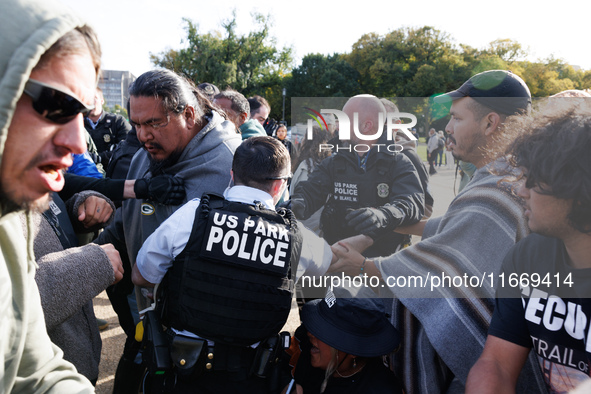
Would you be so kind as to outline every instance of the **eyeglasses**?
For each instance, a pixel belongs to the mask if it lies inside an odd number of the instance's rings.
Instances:
[[[130,124],[138,131],[143,127],[149,127],[147,128],[157,129],[165,127],[169,124],[170,120],[170,113],[167,113],[165,121],[153,120],[153,119],[143,123],[137,123],[131,120],[130,119]],[[189,105],[185,104],[177,106],[172,112],[177,115],[182,113]]]
[[[292,178],[294,174],[290,173],[289,174],[285,176],[271,177],[266,177],[265,180],[288,180]]]
[[[163,121],[151,120],[147,122],[143,123],[138,123],[131,121],[130,120],[130,124],[134,127],[135,127],[136,131],[140,131],[141,128],[144,127],[155,129],[166,127],[169,124],[170,120],[170,115],[167,114],[166,118],[167,119]]]
[[[33,79],[29,79],[25,85],[24,93],[31,97],[33,102],[32,106],[35,111],[45,118],[55,123],[62,124],[68,123],[75,118],[79,114],[85,115],[94,109],[94,105],[90,106],[86,105],[78,98],[59,89]]]

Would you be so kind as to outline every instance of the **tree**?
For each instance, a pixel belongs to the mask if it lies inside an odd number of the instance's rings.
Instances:
[[[383,38],[374,33],[365,34],[354,44],[351,53],[344,55],[344,59],[360,74],[360,78],[359,82],[362,90],[367,93],[369,92],[369,88],[380,83],[376,81],[372,81],[372,76],[369,71],[374,62],[378,60],[381,49]]]
[[[581,82],[580,89],[591,89],[591,70],[587,70],[587,71],[582,72]]]
[[[506,62],[502,58],[497,55],[488,55],[484,54],[486,55],[479,56],[479,61],[477,62],[472,70],[473,75],[489,70],[506,70],[510,68]]]
[[[304,57],[301,65],[293,69],[291,79],[285,83],[289,96],[298,97],[337,97],[352,96],[360,93],[359,73],[337,54],[327,56],[320,54],[309,54]]]
[[[574,82],[567,78],[560,78],[560,75],[556,68],[558,64],[552,59],[546,62],[528,62],[530,61],[518,62],[521,69],[518,73],[524,80],[528,86],[533,97],[546,97],[564,90],[575,89],[576,87]]]
[[[381,97],[392,97],[396,96],[417,97],[444,91],[447,87],[463,82],[459,80],[467,73],[468,67],[461,51],[454,48],[448,35],[432,27],[426,26],[420,28],[402,28],[391,32],[382,37],[372,33],[364,35],[354,44],[351,53],[344,57],[361,75],[360,81],[361,89],[364,93],[369,93]]]
[[[128,120],[128,115],[127,110],[120,105],[119,104],[115,104],[112,108],[107,106],[105,103],[103,106],[103,110],[104,112],[117,114],[122,116]]]
[[[151,54],[151,60],[154,65],[167,68],[184,75],[196,83],[210,82],[222,89],[230,87],[241,92],[247,97],[254,94],[264,95],[264,91],[279,81],[288,71],[293,61],[291,48],[276,49],[276,39],[270,37],[270,17],[254,13],[253,17],[255,29],[246,35],[237,35],[236,30],[236,15],[234,10],[231,19],[222,22],[223,32],[212,32],[204,34],[199,34],[199,26],[188,18],[183,19],[187,36],[183,41],[187,43],[187,47],[179,50],[172,49],[156,55]]]
[[[521,44],[515,41],[508,39],[498,39],[491,42],[487,51],[489,53],[496,56],[501,59],[506,63],[510,64],[518,60],[524,59],[528,56],[528,52],[522,48]]]

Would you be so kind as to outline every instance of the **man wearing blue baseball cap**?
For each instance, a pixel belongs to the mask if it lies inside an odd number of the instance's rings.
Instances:
[[[393,365],[398,376],[402,376],[405,393],[425,393],[463,390],[470,369],[482,351],[493,309],[494,287],[490,281],[481,281],[482,286],[460,281],[464,278],[494,276],[499,272],[505,252],[528,233],[522,205],[503,180],[514,171],[503,159],[496,159],[514,137],[513,131],[503,127],[507,118],[528,112],[532,97],[525,83],[519,76],[505,70],[491,70],[473,76],[458,89],[435,98],[435,102],[451,104],[451,118],[446,128],[452,142],[450,146],[455,157],[474,164],[478,168],[472,180],[452,202],[444,216],[423,222],[422,241],[387,257],[365,259],[351,247],[361,249],[372,241],[359,238],[341,244],[342,248],[333,248],[340,258],[330,269],[356,275],[361,271],[371,276],[378,276],[384,280],[384,288],[391,291],[384,296],[394,296],[391,312],[393,323],[403,335],[403,350],[393,355]],[[534,376],[532,359],[525,369],[518,390],[527,387],[535,392],[543,390],[541,376]],[[402,286],[392,284],[392,278],[417,278],[430,278],[428,285],[423,287],[419,284]],[[448,277],[448,282],[435,280]]]

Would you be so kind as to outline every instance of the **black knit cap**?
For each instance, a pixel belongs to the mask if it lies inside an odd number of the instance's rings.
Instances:
[[[531,101],[531,94],[525,82],[518,76],[509,71],[503,70],[490,70],[475,75],[468,80],[459,89],[434,97],[435,103],[445,104],[458,99],[466,97],[470,97],[482,104],[501,114],[510,115],[524,113],[528,112]]]

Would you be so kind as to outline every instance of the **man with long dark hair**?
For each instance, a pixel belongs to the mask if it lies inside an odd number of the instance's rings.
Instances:
[[[154,192],[149,194],[158,196],[157,190],[165,191],[175,187],[175,178],[184,183],[188,200],[201,196],[206,191],[223,192],[230,180],[229,172],[234,151],[241,141],[240,136],[236,133],[234,125],[218,113],[193,83],[171,71],[162,69],[145,72],[130,86],[130,122],[134,126],[143,148],[133,157],[127,179],[144,178],[134,184],[135,195],[145,195],[146,189]],[[107,291],[127,337],[126,346],[115,377],[115,392],[129,393],[137,389],[143,369],[135,360],[139,344],[134,340],[135,326],[138,318],[130,275],[138,251],[145,240],[157,227],[182,205],[166,205],[152,199],[135,199],[125,201],[117,212],[113,223],[98,237],[98,243],[113,243],[127,264],[123,281]],[[163,174],[174,175],[167,178],[157,177]],[[128,306],[128,295],[132,306]]]

